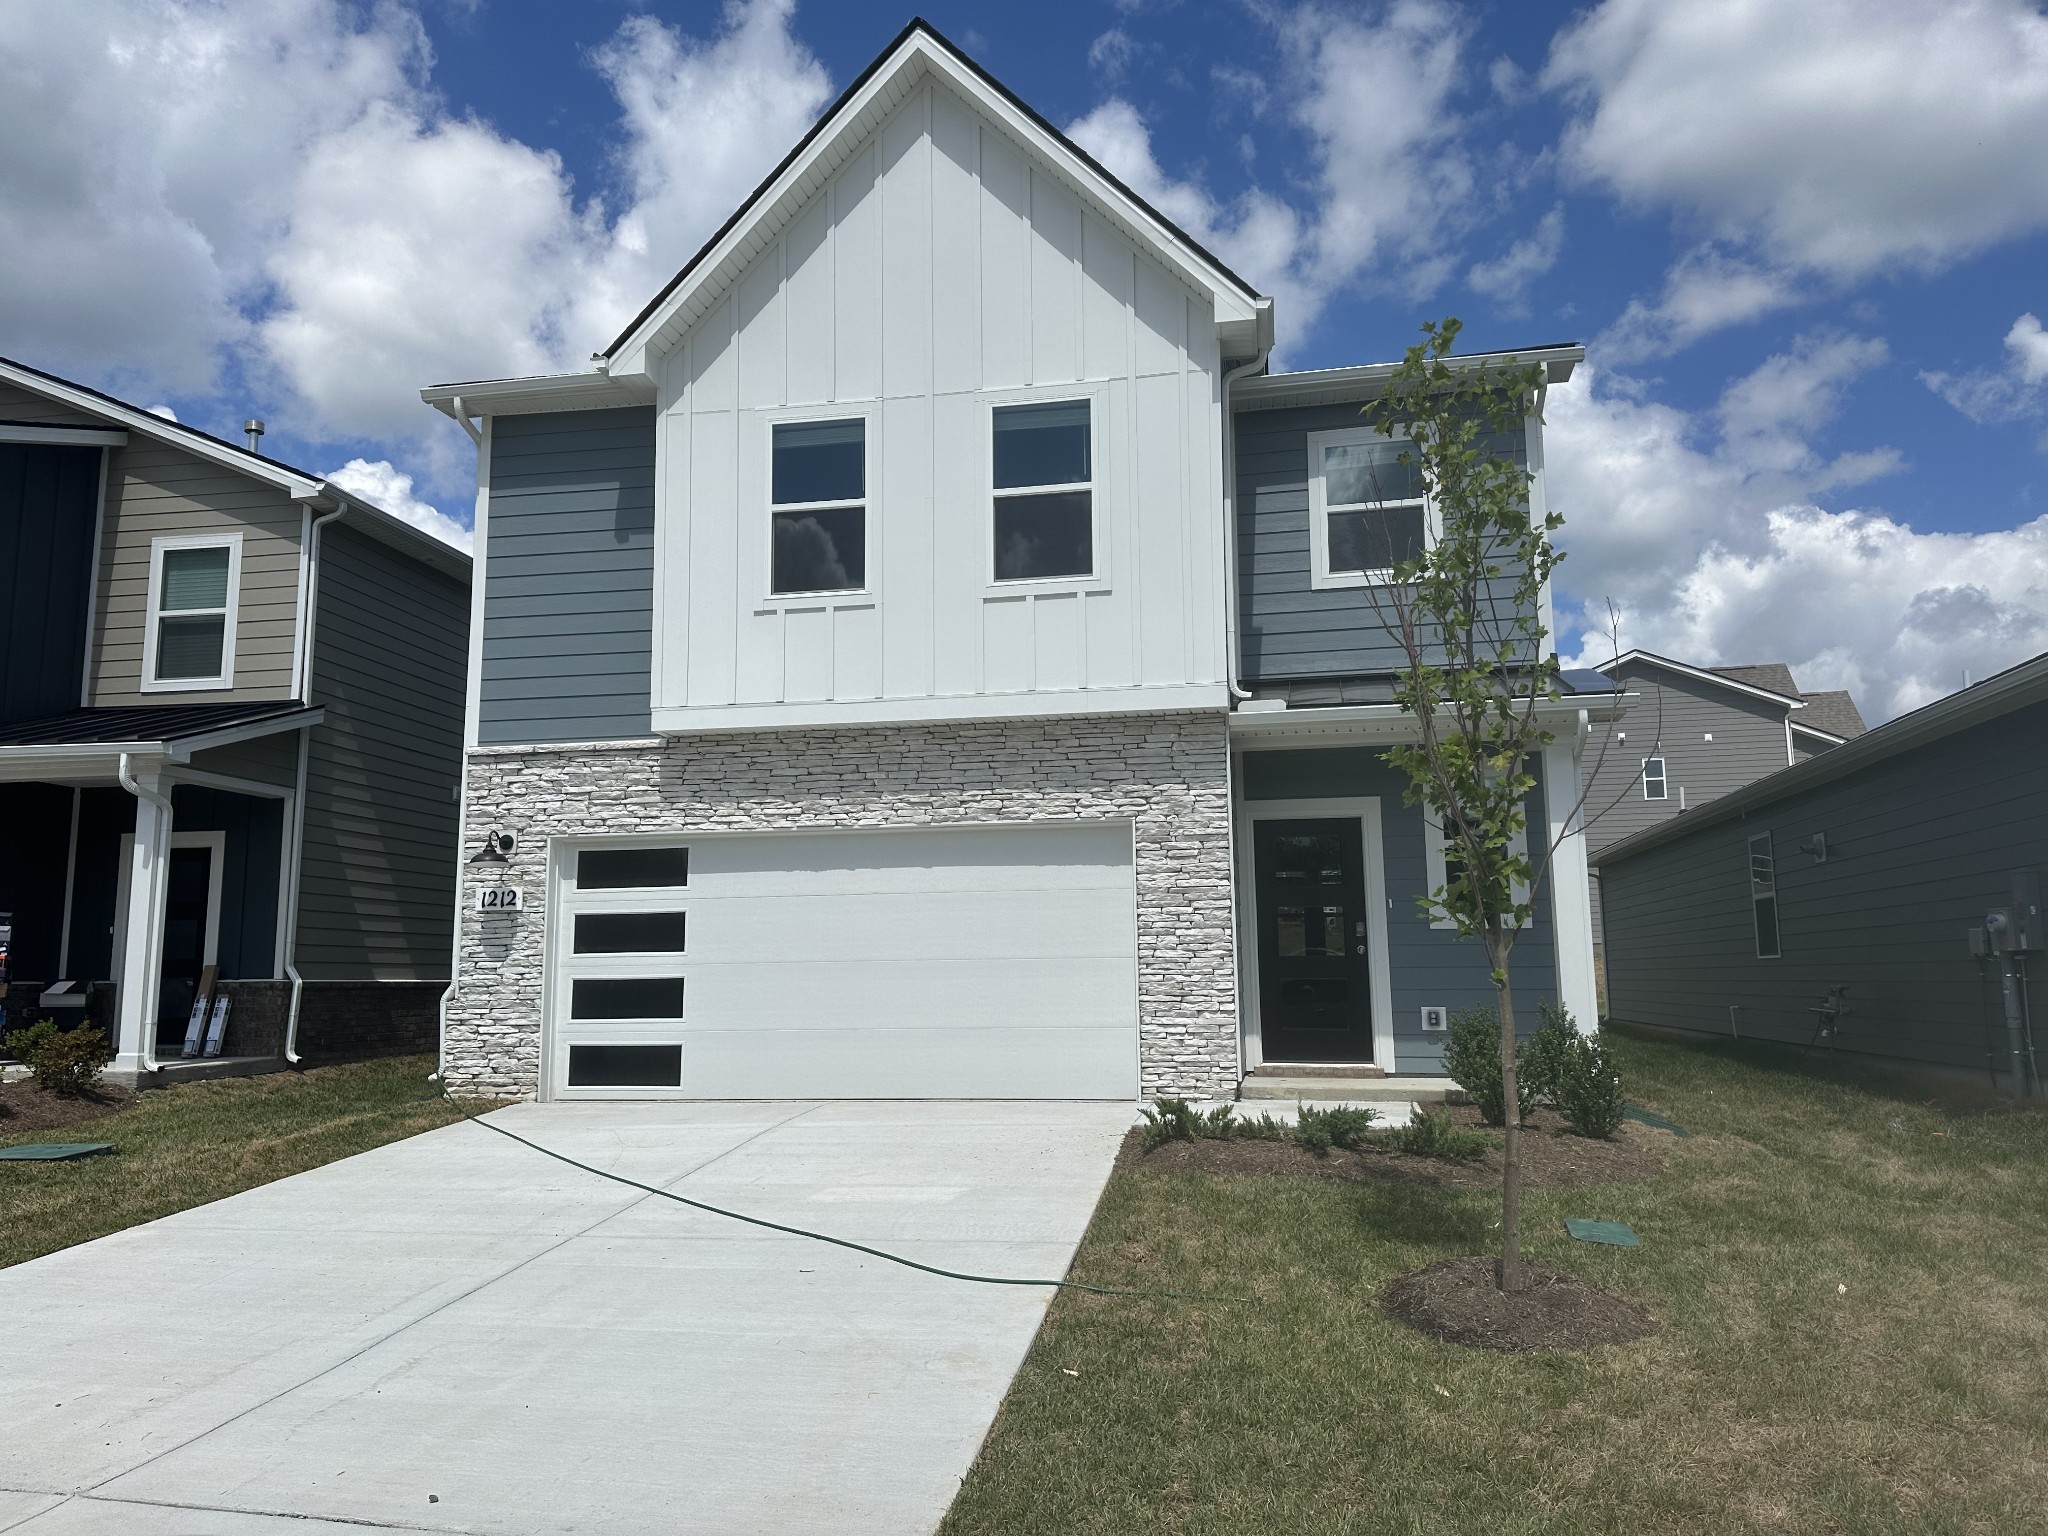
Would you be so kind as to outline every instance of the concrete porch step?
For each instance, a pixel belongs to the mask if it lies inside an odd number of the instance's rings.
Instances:
[[[1371,1063],[1294,1063],[1266,1061],[1249,1075],[1256,1077],[1299,1078],[1378,1079],[1386,1079],[1389,1075],[1385,1068]]]
[[[1337,1102],[1367,1104],[1417,1103],[1422,1104],[1465,1103],[1464,1091],[1446,1076],[1386,1076],[1376,1079],[1291,1076],[1270,1076],[1263,1070],[1242,1080],[1239,1097],[1246,1102]]]
[[[284,1070],[287,1064],[281,1055],[184,1058],[159,1056],[159,1070],[155,1073],[123,1072],[105,1072],[102,1079],[118,1086],[143,1090],[205,1080],[263,1075]]]

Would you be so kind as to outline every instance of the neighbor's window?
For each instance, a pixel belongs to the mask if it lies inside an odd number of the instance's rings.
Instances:
[[[1079,400],[997,407],[993,412],[993,577],[998,582],[1084,577],[1094,575],[1091,401]]]
[[[1310,436],[1313,584],[1319,586],[1359,585],[1390,580],[1394,567],[1421,557],[1430,542],[1429,509],[1420,468],[1409,442],[1374,431],[1356,429]]]
[[[158,689],[224,687],[232,685],[233,637],[239,538],[231,537],[216,540],[164,539],[152,544],[149,626],[144,687]]]
[[[866,584],[865,493],[865,420],[858,419],[776,424],[773,428],[771,481],[772,521],[771,594],[779,595],[861,590]]]
[[[1753,908],[1755,947],[1757,957],[1778,958],[1781,952],[1775,884],[1775,869],[1771,835],[1767,832],[1750,837],[1747,842],[1749,875]]]
[[[1642,780],[1643,792],[1645,800],[1660,801],[1668,798],[1668,784],[1664,760],[1660,756],[1642,760]]]

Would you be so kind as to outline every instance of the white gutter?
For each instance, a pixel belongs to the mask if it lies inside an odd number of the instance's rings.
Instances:
[[[476,444],[478,493],[471,598],[471,628],[468,675],[466,682],[466,718],[462,761],[456,791],[458,805],[457,856],[454,911],[451,923],[450,979],[437,1004],[437,1069],[431,1080],[445,1085],[447,1009],[459,992],[463,894],[462,852],[467,846],[467,756],[475,738],[477,689],[481,668],[482,627],[487,565],[487,465],[485,433],[473,423],[463,397],[455,394],[444,406]]]
[[[1239,529],[1236,507],[1235,428],[1231,405],[1232,385],[1240,378],[1264,368],[1272,347],[1268,340],[1254,358],[1225,373],[1222,383],[1224,508],[1226,517],[1226,607],[1227,683],[1232,703],[1252,697],[1241,685]]]
[[[282,968],[291,985],[284,1049],[287,1064],[296,1066],[300,1060],[296,1047],[304,982],[295,964],[296,935],[302,870],[305,811],[311,727],[301,728],[299,755],[290,844],[290,875],[287,890],[281,894],[288,907]],[[347,510],[346,502],[307,525],[303,572],[304,595],[300,631],[301,647],[295,670],[300,687],[300,703],[310,704],[318,596],[318,561],[321,531],[325,525],[342,517]]]
[[[152,790],[146,790],[132,774],[133,755],[124,751],[118,758],[117,777],[122,787],[138,799],[152,805],[165,826],[170,826],[173,812],[170,800]],[[160,1068],[155,1053],[155,1026],[146,1020],[151,1006],[146,991],[138,1015],[138,1041],[143,1070],[153,1074]],[[144,937],[144,951],[147,961],[141,983],[146,989],[157,970],[156,959],[160,941],[161,915],[153,901]],[[151,880],[161,888],[165,875],[155,868],[156,851],[152,846],[146,856],[151,860]],[[131,881],[135,876],[142,856],[138,841],[138,858],[131,866]]]

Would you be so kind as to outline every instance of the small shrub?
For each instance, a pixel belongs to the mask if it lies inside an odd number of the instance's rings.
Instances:
[[[1496,1014],[1487,1008],[1455,1011],[1450,1018],[1443,1063],[1445,1071],[1462,1087],[1479,1109],[1484,1123],[1494,1126],[1505,1125],[1506,1119],[1500,1052],[1500,1027]],[[1534,1105],[1534,1091],[1518,1059],[1517,1094],[1520,1116],[1525,1121]]]
[[[1143,1121],[1142,1144],[1147,1152],[1170,1141],[1227,1140],[1240,1135],[1266,1137],[1271,1134],[1264,1127],[1274,1125],[1270,1116],[1261,1117],[1259,1124],[1235,1120],[1234,1105],[1227,1103],[1219,1104],[1207,1112],[1200,1112],[1185,1099],[1162,1097],[1141,1112]]]
[[[1404,1125],[1389,1130],[1384,1137],[1385,1144],[1396,1150],[1414,1155],[1459,1161],[1474,1161],[1484,1156],[1493,1145],[1492,1139],[1481,1132],[1456,1126],[1448,1112],[1440,1109],[1421,1109]]]
[[[1304,1103],[1298,1106],[1298,1120],[1294,1130],[1294,1139],[1298,1145],[1318,1156],[1326,1155],[1333,1146],[1356,1151],[1378,1117],[1371,1108],[1338,1105],[1323,1109]]]
[[[1558,1082],[1552,1094],[1558,1109],[1575,1132],[1596,1139],[1612,1139],[1623,1121],[1625,1104],[1620,1076],[1599,1038],[1574,1034],[1564,1052]]]
[[[1293,1136],[1293,1127],[1267,1113],[1263,1113],[1255,1119],[1238,1119],[1231,1122],[1231,1134],[1240,1139],[1270,1141],[1287,1141]]]
[[[1570,1012],[1560,1006],[1546,1003],[1540,1006],[1541,1026],[1522,1044],[1519,1056],[1519,1075],[1535,1096],[1556,1101],[1570,1051],[1579,1037],[1579,1032]]]
[[[89,1089],[113,1054],[105,1032],[97,1026],[83,1025],[64,1031],[51,1019],[47,1018],[6,1035],[5,1051],[27,1065],[40,1089],[66,1096],[77,1096]]]

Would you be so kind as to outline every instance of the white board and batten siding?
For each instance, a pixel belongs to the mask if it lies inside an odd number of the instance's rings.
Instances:
[[[911,93],[661,361],[652,716],[657,729],[679,730],[1114,708],[1223,707],[1225,677],[1220,469],[1220,361],[1212,302],[1143,251],[958,93],[931,78]],[[991,406],[1086,397],[1094,413],[1095,576],[1008,588],[991,581]],[[868,589],[838,597],[770,597],[768,484],[772,424],[841,414],[867,421]]]
[[[1132,830],[1127,822],[717,835],[555,847],[549,994],[549,1096],[731,1098],[1132,1098],[1138,1091],[1137,975]],[[630,846],[687,848],[687,879],[661,888],[582,888],[578,854]],[[626,953],[591,938],[595,923],[657,912],[683,915],[666,953]],[[663,1017],[595,1017],[621,1010],[584,1006],[603,985],[669,982]],[[627,1085],[595,1062],[622,1047],[654,1058],[659,1070]]]

